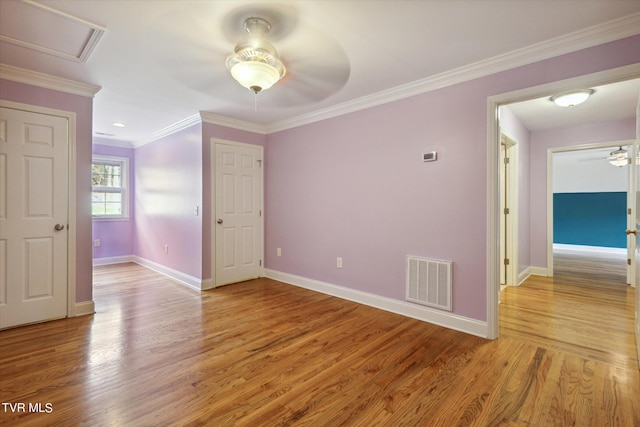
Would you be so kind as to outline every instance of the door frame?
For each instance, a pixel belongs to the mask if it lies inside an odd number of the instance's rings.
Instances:
[[[547,238],[547,247],[546,251],[547,267],[544,274],[549,277],[553,276],[554,267],[553,242],[553,217],[553,155],[557,153],[588,150],[606,148],[615,148],[619,146],[628,146],[633,144],[634,140],[622,140],[620,141],[613,141],[597,143],[590,143],[571,146],[548,148],[547,153],[546,198],[547,206],[546,218],[547,224],[546,234]],[[628,190],[629,178],[627,178],[627,193]],[[629,280],[629,272],[627,272],[627,280]]]
[[[505,196],[509,206],[509,214],[505,217],[505,213],[500,213],[501,222],[500,231],[501,235],[500,244],[502,249],[500,258],[507,258],[510,260],[508,268],[501,259],[500,263],[501,267],[501,276],[504,274],[505,281],[504,286],[513,286],[518,285],[518,268],[519,264],[518,257],[518,229],[519,207],[519,142],[507,132],[501,128],[501,144],[503,137],[508,145],[505,149],[509,159],[509,171],[505,174],[504,164],[500,164],[500,174],[504,176],[501,179],[509,180],[508,191],[506,195],[501,190],[501,199]],[[502,234],[506,229],[506,236]]]
[[[486,287],[487,321],[487,338],[492,339],[498,338],[499,332],[499,307],[498,303],[499,277],[499,247],[500,243],[499,222],[499,165],[500,143],[499,106],[534,99],[580,88],[596,86],[634,79],[640,77],[640,63],[630,65],[567,79],[487,97],[487,224]]]
[[[211,286],[207,288],[213,288],[217,287],[216,278],[216,217],[216,144],[222,144],[245,148],[256,149],[259,151],[262,164],[260,168],[259,199],[259,208],[262,213],[259,220],[260,232],[259,231],[260,241],[258,247],[260,253],[259,255],[262,262],[260,270],[260,277],[264,276],[265,263],[264,260],[264,168],[264,147],[259,145],[214,138],[210,138],[210,143],[210,168],[211,172],[210,181],[210,189],[211,199],[210,204],[211,254]]]
[[[67,289],[67,317],[75,317],[77,312],[76,307],[76,230],[77,226],[76,211],[76,201],[77,195],[76,188],[76,171],[77,167],[76,158],[76,113],[62,110],[10,101],[0,99],[0,107],[59,117],[66,119],[68,128],[67,130],[68,170],[68,184],[67,189],[68,193],[67,220],[67,281],[66,285]]]

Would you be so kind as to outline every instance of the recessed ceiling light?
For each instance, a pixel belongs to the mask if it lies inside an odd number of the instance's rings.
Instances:
[[[584,102],[595,92],[592,88],[588,90],[584,90],[576,91],[555,95],[550,98],[556,105],[564,107],[572,107],[580,104]]]
[[[124,127],[126,126],[122,123],[118,122],[113,122],[112,125],[116,127]]]

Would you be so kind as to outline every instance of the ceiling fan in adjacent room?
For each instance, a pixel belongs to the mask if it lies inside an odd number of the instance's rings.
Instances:
[[[343,49],[331,37],[309,24],[300,22],[292,5],[257,4],[244,6],[227,12],[223,12],[204,1],[199,7],[187,8],[178,8],[167,14],[159,16],[149,31],[148,43],[154,59],[171,78],[202,94],[224,100],[230,104],[251,105],[241,91],[248,89],[255,94],[260,94],[261,104],[266,107],[292,107],[319,102],[340,90],[348,81],[350,74],[350,63]],[[176,24],[176,22],[190,22],[188,29]]]
[[[606,159],[610,163],[615,166],[621,167],[628,164],[628,151],[620,146],[619,148],[609,153],[609,155]]]

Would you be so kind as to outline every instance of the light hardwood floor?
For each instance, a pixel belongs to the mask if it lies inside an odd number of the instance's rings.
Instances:
[[[201,294],[135,264],[127,264],[95,268],[95,315],[0,331],[0,395],[3,403],[41,403],[44,413],[15,412],[0,408],[0,425],[117,426],[209,425],[216,426],[269,426],[292,425],[319,426],[493,426],[497,425],[558,426],[640,426],[640,375],[635,354],[633,331],[633,289],[624,285],[590,286],[578,291],[581,280],[573,276],[571,280],[532,278],[523,285],[505,289],[500,308],[500,338],[494,342],[270,280],[262,279],[223,287]]]

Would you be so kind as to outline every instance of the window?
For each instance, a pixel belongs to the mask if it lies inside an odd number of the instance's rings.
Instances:
[[[92,164],[92,216],[95,218],[128,218],[129,214],[128,207],[128,199],[126,194],[128,178],[128,159],[126,158],[103,156],[94,156]]]

